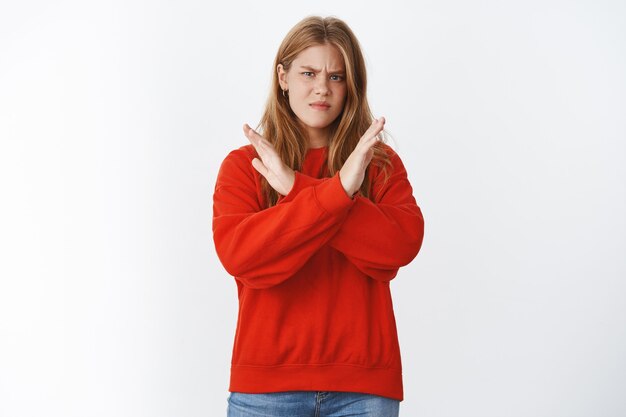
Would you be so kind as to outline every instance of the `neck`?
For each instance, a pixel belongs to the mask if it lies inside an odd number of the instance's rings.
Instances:
[[[329,141],[328,136],[328,129],[309,129],[307,133],[308,133],[308,148],[319,148],[323,147],[328,146]]]

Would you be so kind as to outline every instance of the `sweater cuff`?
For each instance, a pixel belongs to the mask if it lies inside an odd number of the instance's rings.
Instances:
[[[289,202],[295,198],[299,192],[308,187],[316,185],[328,179],[320,179],[316,178],[303,174],[298,171],[294,171],[295,174],[294,181],[292,188],[288,194],[284,196],[279,196],[277,203]]]
[[[352,207],[356,200],[348,197],[340,181],[339,172],[336,173],[336,174],[325,182],[315,187],[315,196],[316,200],[322,209],[332,215],[338,215]]]

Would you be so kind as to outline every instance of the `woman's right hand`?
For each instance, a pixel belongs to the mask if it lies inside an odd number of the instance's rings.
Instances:
[[[372,124],[360,139],[357,145],[346,161],[341,169],[339,174],[342,185],[347,195],[351,198],[360,188],[364,179],[365,171],[371,160],[374,152],[373,147],[379,140],[377,135],[383,130],[385,122],[384,116],[374,120]]]
[[[243,129],[246,136],[254,147],[260,158],[253,158],[252,163],[253,167],[267,180],[270,186],[283,196],[288,194],[291,190],[295,181],[295,173],[291,168],[285,165],[272,144],[259,134],[247,124],[244,124]]]

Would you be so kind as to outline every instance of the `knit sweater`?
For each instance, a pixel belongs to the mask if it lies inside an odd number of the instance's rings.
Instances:
[[[369,173],[372,201],[358,194],[350,199],[341,185],[339,173],[329,178],[326,166],[328,147],[307,150],[301,171],[295,171],[295,183],[288,195],[280,197],[276,205],[266,208],[261,187],[261,178],[250,162],[257,156],[253,147],[248,145],[230,152],[220,167],[214,193],[213,216],[213,236],[218,257],[237,285],[239,304],[238,320],[232,354],[230,392],[257,393],[305,390],[359,392],[403,400],[401,358],[389,284],[400,268],[414,259],[422,244],[424,225],[422,214],[413,196],[404,166],[396,153],[388,145],[383,145],[391,160],[387,182],[381,169],[371,163]]]

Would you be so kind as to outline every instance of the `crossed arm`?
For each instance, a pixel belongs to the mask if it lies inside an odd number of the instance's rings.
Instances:
[[[220,168],[214,196],[213,230],[217,253],[228,272],[252,288],[266,288],[280,283],[292,276],[324,245],[329,245],[344,254],[349,261],[371,278],[388,282],[397,274],[398,268],[410,262],[420,249],[423,236],[423,220],[421,212],[415,201],[404,167],[396,153],[391,154],[391,174],[385,182],[384,173],[377,172],[370,178],[376,198],[372,201],[360,196],[351,197],[361,186],[365,170],[371,159],[371,149],[376,140],[371,138],[381,130],[385,119],[373,124],[339,173],[330,178],[313,178],[285,167],[271,145],[247,126],[244,130],[260,158],[252,158],[240,150],[231,152]],[[268,180],[269,184],[282,195],[277,205],[263,210],[258,204],[258,177],[249,169],[250,165]]]

